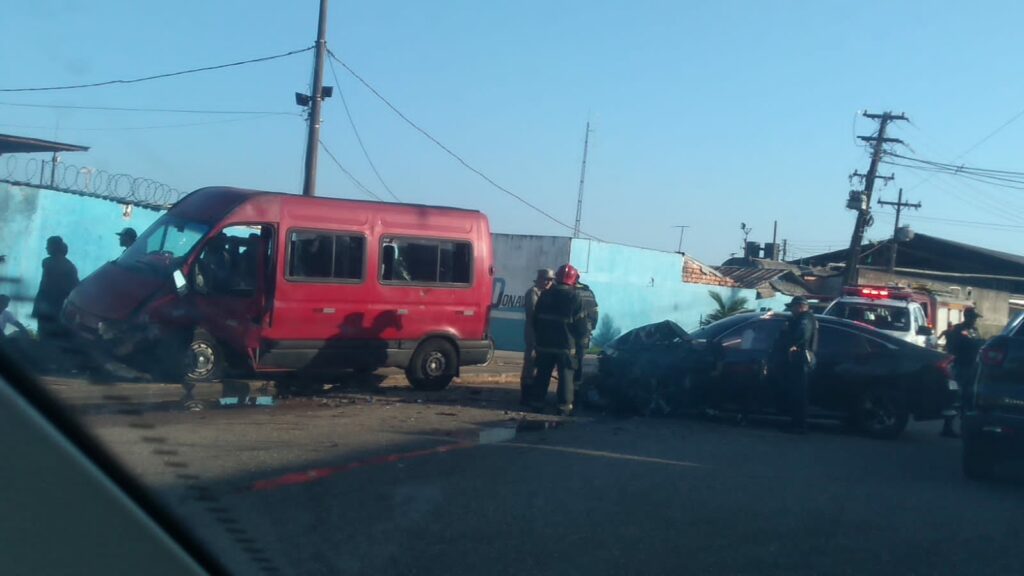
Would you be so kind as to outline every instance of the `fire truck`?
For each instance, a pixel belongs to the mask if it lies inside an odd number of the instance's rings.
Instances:
[[[962,321],[964,309],[972,305],[971,301],[953,293],[944,293],[920,287],[865,285],[843,287],[841,295],[824,311],[825,315],[847,319],[867,324],[901,339],[923,346],[934,348],[939,346],[938,336],[949,327]]]

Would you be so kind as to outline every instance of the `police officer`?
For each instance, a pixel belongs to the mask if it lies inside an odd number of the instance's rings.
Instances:
[[[587,331],[585,337],[577,342],[576,351],[576,357],[578,361],[574,373],[574,389],[578,391],[582,382],[583,372],[583,362],[586,352],[590,347],[593,332],[596,328],[598,322],[599,316],[598,304],[595,296],[589,286],[581,282],[577,282],[577,290],[582,301],[584,312],[587,322]]]
[[[969,307],[964,310],[964,321],[952,327],[946,335],[946,350],[954,356],[954,376],[959,386],[961,393],[961,414],[969,407],[973,394],[976,357],[984,341],[976,327],[977,320],[983,316],[973,307]],[[942,435],[948,437],[957,437],[958,435],[953,428],[952,422],[953,418],[949,417],[944,420]]]
[[[535,408],[542,409],[549,385],[552,370],[558,368],[558,412],[562,415],[571,415],[573,411],[574,390],[572,377],[575,366],[573,356],[577,348],[577,343],[585,338],[588,328],[581,297],[576,287],[579,277],[578,271],[568,263],[558,269],[555,275],[556,286],[542,293],[536,305],[534,316],[534,324],[536,343],[536,373],[529,400]]]
[[[521,374],[521,392],[520,403],[526,405],[530,399],[528,391],[533,382],[535,374],[535,351],[534,314],[537,301],[542,293],[554,284],[554,272],[550,269],[538,269],[533,286],[524,294],[525,325],[524,336],[525,347],[524,351],[523,366]]]
[[[779,348],[784,355],[782,359],[782,374],[790,410],[791,423],[787,431],[798,434],[805,434],[807,430],[806,418],[808,398],[808,381],[810,373],[814,368],[818,339],[818,324],[811,311],[807,299],[797,295],[786,307],[792,315],[780,336]]]

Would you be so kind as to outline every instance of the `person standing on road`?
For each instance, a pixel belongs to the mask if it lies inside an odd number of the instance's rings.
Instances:
[[[529,401],[529,390],[535,377],[535,349],[534,316],[536,304],[542,293],[550,288],[554,282],[554,273],[550,268],[538,269],[533,285],[524,295],[524,312],[525,316],[524,335],[524,349],[523,366],[521,374],[521,390],[520,403],[526,405]]]
[[[595,295],[588,285],[578,281],[577,286],[577,290],[582,300],[584,312],[587,322],[587,331],[585,337],[577,342],[576,352],[577,364],[574,373],[574,390],[578,391],[582,382],[583,374],[583,362],[587,351],[590,347],[592,335],[597,326],[599,315],[598,305]]]
[[[79,281],[77,269],[67,257],[68,247],[60,236],[52,236],[47,239],[46,249],[48,256],[42,262],[42,274],[32,313],[38,322],[40,340],[56,340],[62,335],[60,314],[65,301],[70,293],[77,285]]]
[[[578,271],[569,264],[564,264],[555,274],[556,286],[542,293],[537,302],[534,315],[534,326],[536,341],[536,374],[528,402],[537,409],[543,409],[543,404],[549,387],[552,370],[557,368],[558,378],[557,394],[558,398],[558,413],[567,416],[572,414],[574,397],[573,374],[575,367],[573,356],[577,348],[577,343],[587,335],[587,324],[582,300],[576,287],[579,277]]]
[[[964,310],[964,321],[954,326],[948,332],[946,340],[946,351],[954,356],[954,376],[961,392],[960,409],[961,418],[964,411],[969,408],[973,392],[976,358],[984,341],[976,327],[977,320],[983,316],[973,307],[969,307]],[[941,434],[946,437],[959,437],[953,426],[953,417],[948,417],[944,420],[944,424]]]
[[[137,233],[132,227],[126,227],[115,235],[119,237],[119,245],[122,249],[126,249],[133,245],[137,239]]]
[[[783,380],[788,401],[791,421],[787,431],[804,435],[807,431],[808,378],[814,368],[818,339],[818,324],[811,311],[807,299],[797,295],[786,307],[792,315],[780,336],[781,340],[779,348],[785,355],[783,361]]]

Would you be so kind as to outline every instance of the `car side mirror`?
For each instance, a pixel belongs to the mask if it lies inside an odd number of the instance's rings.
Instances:
[[[934,334],[933,329],[927,326],[920,326],[917,331],[917,335],[922,336],[933,336]]]
[[[188,290],[188,284],[184,275],[181,270],[174,270],[172,275],[176,290],[179,296],[182,296],[186,294]]]

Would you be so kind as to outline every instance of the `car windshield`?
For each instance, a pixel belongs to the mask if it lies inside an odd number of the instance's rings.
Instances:
[[[1024,33],[1024,3],[939,0],[447,0],[10,0],[0,10],[0,385],[23,376],[55,412],[55,429],[102,451],[95,468],[152,519],[167,537],[154,545],[206,549],[205,571],[260,576],[343,574],[442,576],[959,574],[1024,575],[1021,529],[1024,466],[1003,455],[1024,455],[1024,423],[981,420],[1006,415],[977,402],[980,378],[1024,364],[1013,341],[981,346],[1001,329],[1024,337],[1024,321],[1006,324],[1024,305]],[[140,532],[111,527],[111,507],[54,485],[64,472],[40,457],[3,411],[0,444],[0,574],[147,574],[163,567],[157,560],[121,570],[95,564],[149,554]],[[44,520],[95,539],[61,537]],[[1006,483],[973,482],[990,471]]]
[[[836,302],[828,311],[826,315],[845,319],[869,325],[880,330],[904,332],[910,330],[910,318],[909,309],[905,306],[886,305],[866,303]]]
[[[186,256],[191,252],[210,229],[209,225],[187,221],[165,214],[151,226],[118,258],[117,263],[124,265],[142,265],[162,271],[169,270],[180,265]]]

